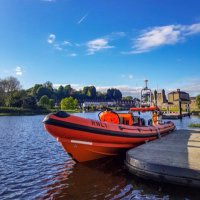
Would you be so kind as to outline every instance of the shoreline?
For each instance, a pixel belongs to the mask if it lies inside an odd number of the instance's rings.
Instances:
[[[0,117],[7,116],[27,116],[42,115],[46,115],[50,113],[53,113],[61,110],[32,110],[26,111],[28,110],[23,110],[17,111],[17,110],[13,112],[13,111],[0,112]],[[70,113],[74,113],[83,112],[80,110],[63,110],[66,112]]]
[[[35,109],[27,109],[17,108],[13,107],[13,108],[0,109],[0,117],[3,116],[27,116],[42,115],[46,115],[50,113],[61,111],[60,109],[54,109],[46,110],[40,109],[42,110],[38,109],[34,110]],[[83,112],[83,110],[79,109],[76,109],[72,110],[62,110],[69,113],[79,113]],[[190,114],[194,116],[200,116],[200,111],[191,111],[191,113]],[[97,110],[93,111],[95,110],[90,110],[88,111],[84,111],[86,112],[94,112]],[[98,111],[100,112],[99,109]]]

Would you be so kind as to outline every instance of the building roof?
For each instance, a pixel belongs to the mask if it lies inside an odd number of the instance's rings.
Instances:
[[[190,101],[190,99],[182,98],[180,98],[181,101]],[[179,99],[176,99],[176,100],[173,101],[179,101]]]
[[[167,94],[169,94],[180,93],[177,91],[173,91],[171,92]],[[179,92],[183,94],[189,94],[187,92],[181,91]]]

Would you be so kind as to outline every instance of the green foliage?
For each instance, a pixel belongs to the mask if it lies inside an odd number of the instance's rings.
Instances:
[[[43,86],[43,87],[47,88],[51,91],[53,91],[53,84],[49,81],[48,81],[44,83]]]
[[[49,107],[50,109],[54,108],[55,103],[54,99],[49,99]]]
[[[38,108],[38,107],[35,109],[28,108],[24,108],[20,107],[21,108],[15,107],[0,107],[0,116],[11,115],[27,115],[40,114],[44,114],[49,113],[49,111],[45,109]]]
[[[10,107],[22,107],[23,101],[23,97],[24,99],[27,95],[26,91],[24,90],[21,90],[13,92],[13,94],[12,101],[10,105],[12,106]]]
[[[74,89],[70,86],[72,85],[66,85],[64,88],[65,93],[66,97],[72,96],[74,92]]]
[[[41,87],[38,88],[36,94],[37,99],[39,100],[41,97],[45,95],[49,98],[51,98],[52,92],[49,88],[41,86]]]
[[[120,90],[114,88],[108,89],[107,93],[97,92],[95,86],[86,86],[81,90],[77,91],[72,88],[71,85],[61,86],[57,89],[53,88],[53,84],[49,81],[48,81],[43,84],[36,84],[32,87],[26,90],[21,89],[20,82],[14,77],[9,77],[4,79],[0,79],[0,106],[9,107],[18,107],[18,108],[34,110],[41,109],[45,110],[54,108],[54,105],[60,105],[61,99],[62,101],[61,105],[62,109],[75,109],[78,103],[79,102],[83,102],[88,100],[93,101],[122,100],[122,95]],[[124,99],[132,99],[132,97],[127,97]]]
[[[42,84],[35,84],[34,87],[29,89],[30,91],[31,89],[31,91],[30,95],[35,96],[36,96],[38,88],[42,87]]]
[[[200,109],[200,96],[199,94],[196,98],[196,104],[199,109]]]
[[[59,101],[64,98],[66,97],[66,93],[64,87],[61,85],[60,85],[57,91],[57,98]]]
[[[33,109],[37,108],[37,103],[36,98],[35,98],[32,96],[28,96],[26,97],[22,100],[23,102],[22,103],[22,107],[25,108]]]
[[[48,108],[49,106],[49,99],[47,95],[45,95],[41,97],[39,101],[39,105],[45,108]]]
[[[96,98],[96,94],[97,96],[96,92],[96,88],[93,86],[87,86],[83,88],[82,93],[85,97],[86,98],[91,99]]]
[[[69,98],[65,98],[61,100],[61,108],[62,110],[75,109],[78,103],[77,99],[75,99],[72,97],[67,97]]]
[[[1,95],[0,102],[1,104],[7,106],[11,106],[11,105],[13,101],[13,97],[15,92],[20,90],[21,86],[19,80],[18,82],[17,78],[10,76],[10,77],[0,80],[0,97]]]
[[[191,128],[200,128],[200,124],[192,123],[188,126]]]
[[[127,97],[123,97],[122,100],[127,100],[128,101],[133,100],[133,97],[131,96],[125,96]]]
[[[113,88],[109,89],[107,91],[107,99],[112,100],[121,100],[122,98],[122,94],[120,90]]]

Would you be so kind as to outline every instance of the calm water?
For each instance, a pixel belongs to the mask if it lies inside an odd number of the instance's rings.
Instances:
[[[20,116],[18,117],[0,117],[0,199],[63,199],[75,200],[106,199],[195,199],[200,199],[200,191],[194,189],[169,185],[160,185],[154,182],[148,182],[135,177],[127,172],[123,163],[123,157],[115,158],[108,158],[101,160],[94,161],[82,164],[74,162],[64,151],[54,138],[46,133],[41,122],[45,116]],[[175,121],[177,128],[187,128],[188,123],[193,122],[200,122],[200,118],[195,117],[185,118],[182,121],[178,120]],[[97,113],[83,113],[77,114],[85,117],[97,119]]]

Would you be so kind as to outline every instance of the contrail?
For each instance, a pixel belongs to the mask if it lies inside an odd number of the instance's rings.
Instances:
[[[87,17],[88,13],[84,15],[77,23],[77,24],[81,24],[85,19]]]

